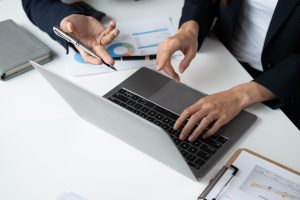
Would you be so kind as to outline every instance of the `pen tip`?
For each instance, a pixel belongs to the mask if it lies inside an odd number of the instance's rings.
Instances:
[[[112,66],[110,66],[113,70],[118,71],[115,67],[111,65]]]

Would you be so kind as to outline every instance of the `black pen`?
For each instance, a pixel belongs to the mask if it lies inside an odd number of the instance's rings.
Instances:
[[[150,55],[134,56],[127,56],[117,57],[113,57],[114,60],[119,60],[123,61],[130,60],[152,60],[156,59],[157,54],[156,56],[156,54],[152,54]]]
[[[56,35],[71,43],[75,46],[80,48],[87,53],[92,56],[102,61],[104,65],[105,65],[110,68],[116,71],[118,70],[112,65],[110,65],[104,61],[101,57],[97,56],[95,52],[90,49],[86,46],[84,45],[78,40],[74,38],[68,34],[64,32],[59,28],[57,27],[53,27],[53,31],[54,31]]]

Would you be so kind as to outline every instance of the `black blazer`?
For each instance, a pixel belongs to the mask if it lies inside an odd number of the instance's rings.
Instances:
[[[55,35],[56,34],[52,31],[53,26],[59,26],[62,19],[72,14],[81,14],[95,17],[96,19],[101,20],[105,15],[105,13],[96,10],[92,8],[81,2],[70,4],[66,4],[61,2],[61,0],[22,0],[23,8],[31,22],[37,26],[42,30],[47,33],[53,39],[61,43],[68,51],[68,43],[64,40]],[[75,48],[71,45],[75,50]]]
[[[272,108],[275,108],[289,105],[297,103],[298,113],[300,112],[299,108],[300,96],[300,10],[300,0],[278,0],[267,34],[264,45],[261,59],[263,67],[263,73],[253,79],[274,93],[278,99],[271,102],[269,102]],[[214,19],[219,18],[212,30],[224,45],[228,47],[233,37],[238,18],[242,0],[230,0],[227,6],[212,0],[185,0],[184,6],[182,12],[182,16],[180,21],[180,25],[186,21],[193,20],[199,24],[199,29],[200,31],[198,39],[200,47],[205,38],[210,31]]]

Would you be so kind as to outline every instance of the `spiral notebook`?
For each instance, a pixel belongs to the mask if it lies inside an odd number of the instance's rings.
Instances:
[[[207,187],[198,198],[198,200],[300,200],[300,173],[247,149],[238,149],[228,162],[211,181]]]

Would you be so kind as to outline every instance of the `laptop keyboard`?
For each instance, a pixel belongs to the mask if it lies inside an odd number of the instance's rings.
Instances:
[[[198,138],[197,140],[192,143],[185,141],[180,140],[179,136],[185,124],[181,126],[179,130],[175,130],[172,128],[175,122],[180,116],[148,100],[123,88],[122,88],[110,97],[108,99],[115,103],[132,112],[136,114],[154,124],[160,127],[169,133],[174,142],[190,166],[196,169],[200,169],[221,147],[228,139],[220,135],[216,134],[207,139]],[[193,130],[196,128],[195,126]]]

